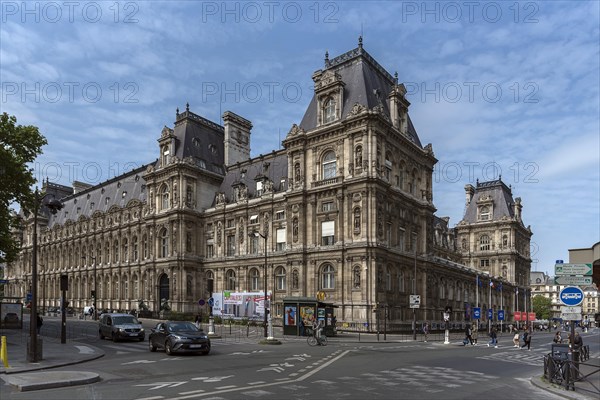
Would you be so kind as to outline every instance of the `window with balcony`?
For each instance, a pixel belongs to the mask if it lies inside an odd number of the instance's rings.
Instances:
[[[329,151],[323,156],[322,167],[322,179],[331,179],[336,177],[337,163],[337,159],[335,154],[333,151]]]
[[[490,250],[490,239],[488,235],[482,235],[480,238],[480,249],[481,251],[485,251]]]
[[[228,235],[226,239],[226,242],[227,256],[234,256],[235,254],[235,235]]]
[[[286,248],[286,228],[281,228],[276,230],[276,250],[279,251],[284,251]]]
[[[332,265],[330,264],[325,264],[322,269],[321,274],[321,288],[324,289],[334,289],[335,287],[335,271]]]
[[[280,266],[276,268],[275,273],[275,280],[276,290],[283,291],[281,290],[286,290],[286,269],[281,266]]]

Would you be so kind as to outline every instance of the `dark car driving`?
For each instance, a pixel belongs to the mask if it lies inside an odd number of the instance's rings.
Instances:
[[[192,322],[176,321],[166,321],[158,323],[151,331],[149,338],[149,350],[153,352],[160,348],[164,348],[166,353],[170,355],[177,352],[183,352],[209,354],[211,346],[210,340],[203,330],[199,329]]]

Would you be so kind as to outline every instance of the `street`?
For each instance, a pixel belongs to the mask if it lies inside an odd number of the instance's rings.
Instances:
[[[243,399],[252,398],[281,399],[331,399],[354,398],[385,399],[393,398],[446,399],[516,399],[520,398],[554,400],[559,398],[530,384],[530,377],[543,375],[543,355],[549,353],[552,334],[535,333],[531,351],[513,348],[510,335],[501,336],[499,348],[486,347],[487,340],[480,337],[479,346],[464,346],[457,339],[447,346],[440,342],[393,342],[377,342],[374,336],[360,342],[331,337],[327,347],[309,347],[304,338],[286,337],[281,345],[259,345],[256,337],[246,338],[234,335],[213,340],[212,352],[206,356],[186,355],[168,356],[163,352],[150,353],[147,342],[114,342],[97,339],[97,323],[90,321],[70,320],[70,337],[79,332],[77,339],[84,348],[86,343],[103,349],[106,355],[98,360],[60,369],[98,372],[103,380],[95,384],[21,393],[6,385],[2,386],[3,399],[142,399],[149,400],[172,399]],[[590,357],[599,357],[598,334],[598,330],[583,335],[585,343],[590,345]],[[51,333],[58,321],[48,317],[43,325]]]

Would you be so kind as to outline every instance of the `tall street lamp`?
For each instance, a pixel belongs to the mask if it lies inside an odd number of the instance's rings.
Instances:
[[[97,320],[97,307],[96,302],[98,292],[97,285],[96,263],[96,257],[92,256],[89,257],[91,258],[93,265],[94,289],[92,294],[93,304],[92,303],[93,309],[93,314],[94,320]],[[86,256],[83,256],[82,259],[86,260]]]
[[[33,210],[29,210],[33,213],[32,258],[32,278],[31,291],[30,338],[28,357],[28,362],[39,362],[37,343],[37,231],[38,213],[42,203],[54,214],[63,207],[60,201],[56,200],[52,194],[46,193],[40,193],[36,186],[33,196]],[[52,196],[53,198],[45,203],[43,202],[47,196]]]
[[[256,231],[254,232],[249,232],[248,235],[250,237],[260,237],[264,239],[264,258],[265,256],[264,265],[264,338],[272,337],[272,331],[271,320],[267,314],[267,294],[268,296],[267,289],[267,236]]]

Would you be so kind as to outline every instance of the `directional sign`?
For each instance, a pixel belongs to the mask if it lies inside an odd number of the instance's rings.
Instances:
[[[497,318],[499,321],[503,321],[504,319],[505,313],[504,315],[504,310],[498,310],[497,314]]]
[[[566,275],[568,276],[556,276],[554,280],[555,285],[564,285],[581,286],[592,285],[592,276],[572,276]]]
[[[210,307],[213,307],[214,305],[214,298],[212,297],[210,298],[209,298],[207,302]]]
[[[5,284],[9,283],[9,280],[7,279],[0,279],[0,284]]]
[[[561,310],[560,308],[561,313],[567,313],[565,314],[572,313],[576,313],[581,314],[582,312],[582,307],[580,306],[561,306]]]
[[[560,317],[564,320],[571,321],[577,321],[582,319],[581,316],[581,314],[573,313],[561,313]]]
[[[573,286],[568,286],[561,290],[559,294],[559,298],[562,304],[569,306],[576,306],[582,303],[584,298],[584,293],[580,288]]]
[[[476,319],[480,319],[481,317],[481,308],[477,307],[475,308],[473,308],[473,318]]]
[[[493,309],[489,308],[488,311],[488,318],[489,320],[493,319]]]
[[[568,264],[555,264],[555,275],[583,275],[592,276],[593,272],[592,264]]]
[[[411,295],[410,294],[409,299],[410,308],[420,308],[420,295]]]

